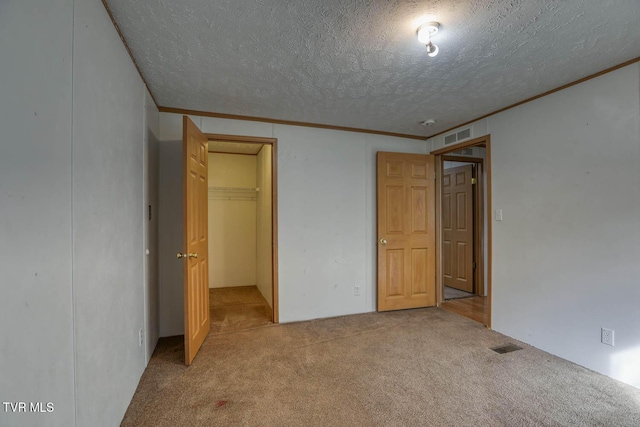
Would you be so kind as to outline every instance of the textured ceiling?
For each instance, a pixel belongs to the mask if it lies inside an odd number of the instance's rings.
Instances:
[[[303,0],[294,1],[242,0],[106,0],[159,106],[307,122],[427,136],[640,56],[640,0],[433,0],[429,1]],[[421,18],[431,18],[443,24],[433,41],[441,48],[438,56],[430,59],[414,34]],[[431,117],[438,122],[427,129],[418,123]]]
[[[235,154],[250,154],[254,155],[259,153],[263,145],[264,144],[243,143],[220,141],[209,141],[208,148],[210,152],[226,153]]]

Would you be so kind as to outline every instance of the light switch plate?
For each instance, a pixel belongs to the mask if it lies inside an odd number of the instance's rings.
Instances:
[[[503,219],[503,214],[502,209],[496,209],[495,212],[495,220],[498,221],[502,221]]]

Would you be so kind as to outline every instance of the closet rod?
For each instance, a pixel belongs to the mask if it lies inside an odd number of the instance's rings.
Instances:
[[[257,192],[261,190],[257,187],[256,188],[250,187],[208,187],[209,192]]]
[[[233,197],[229,196],[231,197],[210,197],[209,200],[213,200],[230,201],[254,201],[258,200],[256,198],[246,197]]]

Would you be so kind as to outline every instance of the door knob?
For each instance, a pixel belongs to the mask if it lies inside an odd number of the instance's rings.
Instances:
[[[178,259],[185,258],[191,259],[192,258],[198,258],[198,253],[177,253],[177,255],[176,255]]]
[[[379,241],[382,245],[386,245],[387,244],[387,240],[383,238],[382,237]]]

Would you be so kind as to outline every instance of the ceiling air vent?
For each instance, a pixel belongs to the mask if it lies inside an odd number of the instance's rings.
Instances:
[[[514,344],[507,344],[507,345],[491,348],[494,352],[501,354],[503,354],[519,350],[523,349],[522,348]]]
[[[445,145],[448,145],[456,142],[457,140],[457,136],[454,132],[453,134],[445,136]]]
[[[458,142],[471,138],[471,128],[469,127],[470,128],[463,129],[457,132],[452,133],[444,137],[444,143],[445,145],[449,145]]]

